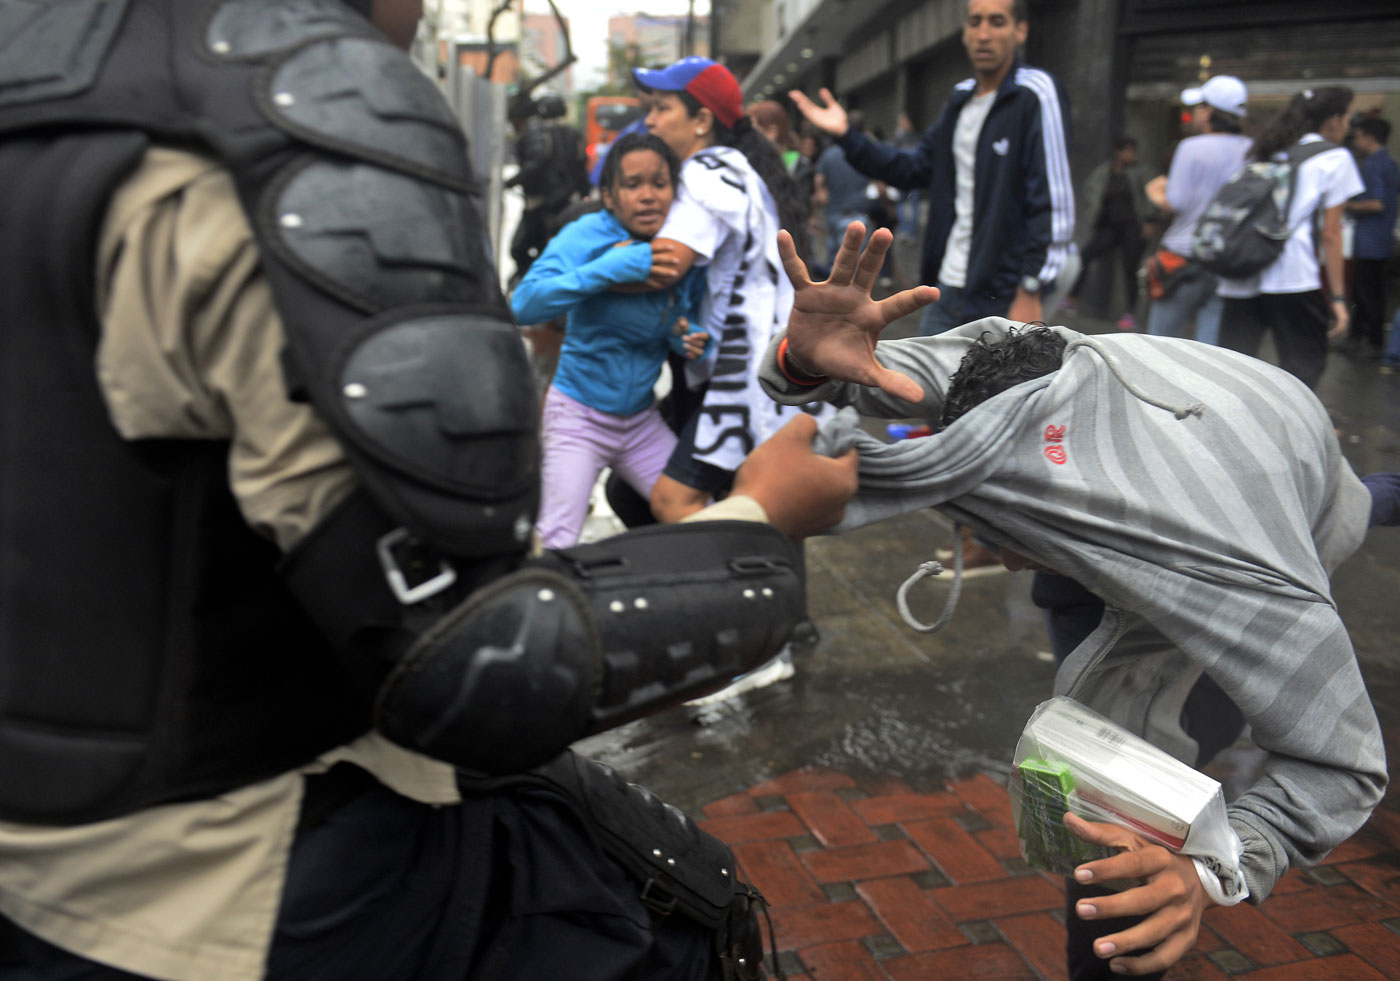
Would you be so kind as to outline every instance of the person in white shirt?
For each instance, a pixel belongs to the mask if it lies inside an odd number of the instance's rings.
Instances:
[[[787,321],[793,295],[776,250],[776,236],[780,227],[805,240],[806,217],[801,198],[777,151],[744,114],[739,83],[725,67],[704,57],[688,57],[662,70],[635,69],[636,85],[652,98],[645,124],[682,159],[681,186],[667,220],[652,242],[654,257],[650,286],[664,287],[696,265],[707,266],[707,289],[700,306],[699,322],[712,336],[711,354],[687,365],[687,386],[700,395],[700,406],[683,425],[679,444],[650,495],[653,512],[661,522],[678,521],[703,508],[712,497],[724,495],[742,459],[792,416],[795,410],[774,403],[757,385],[757,363],[771,336]]]
[[[1242,132],[1242,121],[1246,114],[1247,88],[1237,77],[1221,75],[1210,78],[1201,87],[1183,90],[1180,102],[1191,109],[1192,135],[1177,146],[1168,174],[1148,182],[1148,197],[1162,210],[1172,212],[1172,222],[1162,237],[1157,259],[1163,269],[1181,267],[1191,256],[1191,240],[1201,214],[1227,180],[1242,168],[1251,141]],[[1195,319],[1195,340],[1217,344],[1223,303],[1216,294],[1218,278],[1197,266],[1186,266],[1175,280],[1163,276],[1164,295],[1153,299],[1149,310],[1148,333],[1158,336],[1183,336],[1188,319]]]
[[[1340,146],[1309,157],[1298,166],[1289,215],[1290,235],[1278,259],[1249,279],[1222,280],[1219,292],[1224,299],[1220,345],[1250,355],[1257,355],[1264,334],[1271,331],[1280,366],[1311,387],[1315,387],[1325,367],[1329,338],[1344,335],[1350,321],[1343,291],[1342,213],[1348,199],[1365,189],[1354,160],[1348,151]],[[1255,161],[1282,160],[1289,147],[1326,139],[1340,144],[1347,131],[1346,115],[1353,92],[1344,86],[1305,89],[1293,97],[1285,111],[1256,139],[1249,158]],[[1330,293],[1324,296],[1317,253],[1319,244]],[[1314,223],[1320,214],[1320,234],[1315,240]]]

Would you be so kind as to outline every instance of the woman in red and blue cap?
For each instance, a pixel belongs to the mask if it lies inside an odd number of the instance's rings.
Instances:
[[[694,408],[680,430],[678,443],[651,492],[651,509],[659,521],[678,521],[726,494],[744,457],[802,409],[777,404],[758,386],[758,367],[773,335],[786,326],[793,303],[793,290],[776,249],[777,230],[784,228],[805,244],[807,205],[773,144],[744,115],[740,86],[728,69],[704,57],[688,57],[662,70],[634,70],[636,84],[652,101],[645,125],[682,159],[681,187],[664,226],[653,239],[652,287],[664,287],[696,265],[706,266],[706,288],[700,303],[699,322],[713,339],[708,355],[688,363],[677,395],[688,396]],[[794,670],[787,647],[775,660],[695,704],[702,722],[716,712],[714,706],[738,693],[789,677]]]
[[[690,56],[666,68],[634,70],[635,83],[652,101],[645,125],[682,159],[681,188],[664,227],[653,240],[653,286],[664,286],[696,265],[706,266],[708,287],[700,309],[700,323],[714,338],[711,355],[689,365],[686,380],[699,407],[681,433],[680,442],[652,491],[651,507],[660,521],[676,521],[704,507],[712,497],[724,496],[743,457],[784,423],[793,412],[772,402],[757,384],[757,364],[774,331],[787,323],[793,293],[776,252],[776,232],[785,227],[800,240],[806,232],[806,206],[775,148],[744,115],[740,85],[727,68],[707,58]]]

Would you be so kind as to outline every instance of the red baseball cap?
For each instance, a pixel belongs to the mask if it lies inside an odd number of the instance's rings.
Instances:
[[[743,115],[741,88],[734,76],[726,67],[705,57],[692,56],[683,59],[664,69],[634,69],[633,73],[637,86],[645,91],[687,92],[712,112],[718,121],[731,129]]]

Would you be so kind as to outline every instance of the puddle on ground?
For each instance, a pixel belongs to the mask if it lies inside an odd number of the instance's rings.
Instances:
[[[578,748],[694,814],[702,805],[801,766],[825,767],[848,773],[858,781],[897,779],[920,791],[940,790],[946,782],[981,771],[1004,777],[1022,724],[1036,705],[1050,694],[1053,667],[1024,652],[1012,652],[964,671],[927,668],[874,671],[857,676],[823,671],[820,660],[798,657],[796,677],[735,699],[721,718],[706,727],[693,724],[689,709],[675,709],[584,741]]]

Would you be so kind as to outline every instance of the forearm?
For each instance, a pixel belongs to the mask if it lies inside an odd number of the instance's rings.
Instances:
[[[846,133],[839,141],[848,162],[863,175],[901,189],[920,189],[928,185],[930,177],[928,168],[922,164],[918,151],[899,150],[885,144],[872,140],[863,134],[853,130]]]
[[[1346,210],[1352,214],[1362,214],[1381,213],[1384,209],[1383,203],[1377,199],[1363,199],[1346,202]]]
[[[1363,826],[1383,794],[1386,781],[1383,766],[1369,772],[1302,765],[1285,757],[1270,757],[1264,778],[1227,808],[1231,826],[1244,846],[1240,865],[1253,902],[1264,901],[1288,868],[1305,868],[1314,865]]]
[[[732,494],[723,500],[710,505],[683,518],[682,522],[717,520],[741,520],[768,523],[768,517],[763,507],[751,497],[740,494]]]
[[[1344,262],[1342,246],[1342,236],[1339,227],[1335,230],[1324,229],[1321,239],[1329,295],[1333,297],[1343,296],[1344,284]]]
[[[1312,866],[1362,826],[1381,799],[1387,782],[1385,752],[1379,725],[1343,623],[1333,607],[1300,598],[1287,602],[1275,597],[1272,613],[1255,619],[1259,636],[1236,639],[1237,652],[1215,659],[1210,675],[1244,712],[1253,742],[1267,754],[1259,779],[1228,806],[1230,820],[1246,849],[1241,864],[1254,901],[1262,900],[1287,868]],[[1289,645],[1275,645],[1263,639],[1286,629]],[[1264,665],[1274,684],[1261,679],[1257,665]]]
[[[511,299],[512,311],[518,323],[538,323],[566,313],[587,297],[606,290],[642,286],[650,266],[645,244],[609,250],[589,263],[571,269],[564,257],[544,257],[533,264],[526,276],[516,288]]]
[[[781,404],[798,405],[821,401],[840,406],[852,405],[861,415],[882,418],[936,418],[941,412],[947,382],[956,369],[972,340],[955,332],[931,337],[881,341],[876,347],[875,356],[883,366],[907,375],[923,388],[925,395],[923,402],[913,403],[890,396],[879,388],[829,378],[811,387],[793,383],[778,366],[777,351],[786,331],[775,337],[764,357],[759,373],[760,383],[767,394]]]

